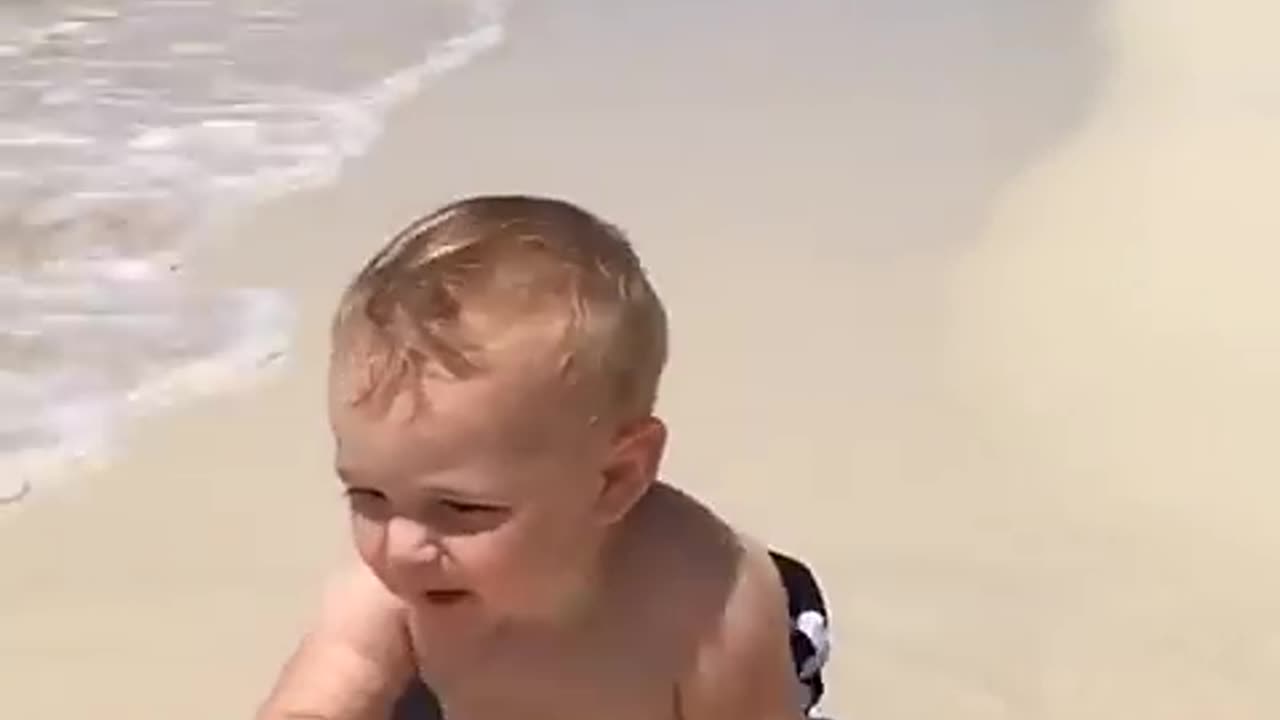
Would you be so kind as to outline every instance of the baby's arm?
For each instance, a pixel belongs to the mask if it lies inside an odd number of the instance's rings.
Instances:
[[[257,713],[256,720],[386,720],[397,697],[407,686],[415,667],[403,607],[366,568],[360,566],[339,579],[326,594],[318,619],[285,665],[272,691]]]
[[[795,673],[789,644],[790,626],[786,594],[775,566],[764,547],[747,544],[739,565],[736,582],[728,597],[719,624],[707,633],[692,671],[681,683],[679,693],[681,715],[687,720],[801,720],[805,717],[802,707],[803,690]]]

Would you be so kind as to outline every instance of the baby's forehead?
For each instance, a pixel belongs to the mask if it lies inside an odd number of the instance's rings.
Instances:
[[[576,469],[591,456],[563,442],[563,436],[552,430],[553,424],[544,420],[546,412],[502,413],[481,411],[451,412],[439,409],[406,423],[349,421],[345,430],[337,424],[335,466],[344,483],[355,486],[371,486],[388,493],[441,493],[514,502],[516,498],[539,496],[548,489],[547,483],[577,476]]]
[[[433,378],[408,376],[386,392],[384,397],[353,403],[345,387],[354,381],[343,380],[344,374],[358,372],[358,368],[335,369],[331,387],[330,412],[336,433],[349,436],[354,445],[375,445],[399,435],[426,454],[445,456],[485,453],[497,456],[513,456],[573,441],[574,434],[585,434],[589,429],[573,410],[564,390],[554,379],[531,373],[521,374],[512,370],[499,370],[468,379]]]

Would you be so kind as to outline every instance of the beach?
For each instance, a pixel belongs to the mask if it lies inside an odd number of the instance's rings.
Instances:
[[[1262,30],[1280,19],[1265,3],[1120,0],[1029,5],[977,0],[946,5],[822,0],[662,3],[531,0],[507,8],[503,43],[437,79],[396,110],[370,152],[351,159],[335,182],[272,198],[183,259],[189,281],[205,287],[278,287],[296,315],[288,350],[257,378],[130,421],[112,457],[0,510],[0,715],[26,720],[250,717],[307,621],[326,573],[348,557],[344,510],[332,469],[322,390],[329,312],[357,265],[406,222],[460,195],[514,191],[567,197],[617,223],[631,235],[672,315],[672,355],[659,406],[673,433],[663,474],[749,533],[811,564],[832,606],[835,640],[823,712],[833,718],[1269,720],[1280,714],[1280,597],[1276,459],[1269,432],[1280,418],[1280,285],[1273,281],[1280,213],[1270,195],[1280,182],[1280,52]]]

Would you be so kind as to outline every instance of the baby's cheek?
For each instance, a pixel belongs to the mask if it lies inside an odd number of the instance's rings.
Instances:
[[[357,553],[366,564],[378,570],[379,559],[383,554],[382,550],[385,537],[385,524],[376,521],[357,513],[353,513],[351,520],[351,527],[352,539]]]
[[[499,530],[466,538],[462,546],[457,549],[456,560],[466,566],[468,574],[477,585],[488,589],[492,592],[505,594],[521,592],[528,583],[528,576],[536,567],[530,552],[530,544],[517,534]]]

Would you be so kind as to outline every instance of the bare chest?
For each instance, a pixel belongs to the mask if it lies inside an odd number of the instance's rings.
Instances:
[[[559,641],[509,637],[494,643],[481,654],[471,655],[465,667],[449,663],[424,646],[418,660],[424,681],[436,691],[448,720],[596,720],[603,716],[619,720],[676,720],[677,664],[664,648],[621,628],[618,632],[602,637]]]
[[[676,720],[676,700],[674,684],[639,673],[629,677],[591,672],[556,673],[541,667],[537,672],[522,675],[490,673],[484,681],[454,687],[442,701],[446,720],[598,720],[601,716],[621,720]]]

